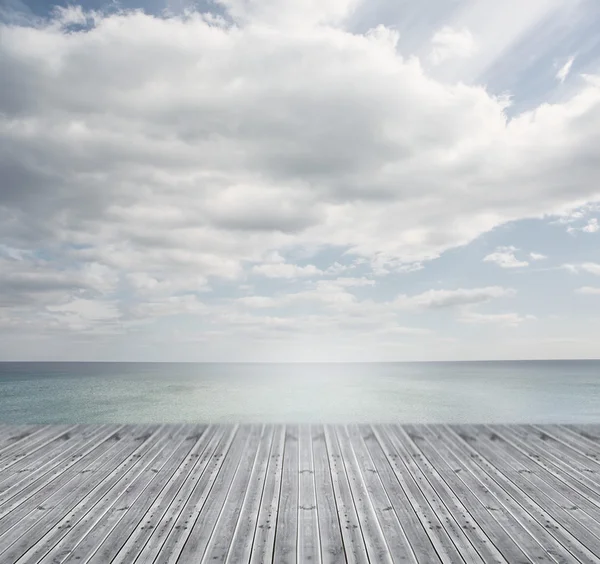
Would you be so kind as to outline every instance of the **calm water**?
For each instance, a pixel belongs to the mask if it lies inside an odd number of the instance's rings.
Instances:
[[[165,364],[123,363],[0,363],[0,420],[8,423],[93,422],[233,422],[347,422],[370,421],[430,422],[600,422],[600,361],[529,361],[522,362],[389,363],[373,364]]]

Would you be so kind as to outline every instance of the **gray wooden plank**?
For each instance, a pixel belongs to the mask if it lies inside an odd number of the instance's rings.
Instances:
[[[298,524],[298,562],[314,562],[321,564],[321,553],[318,523],[318,510],[316,499],[314,476],[314,466],[312,452],[312,441],[310,425],[300,425],[298,439],[299,449]]]
[[[422,439],[418,443],[419,447],[449,483],[451,487],[460,487],[460,482],[467,488],[462,490],[470,498],[476,501],[467,505],[472,516],[480,525],[495,545],[509,561],[555,561],[554,555],[560,545],[555,542],[551,544],[553,540],[536,521],[473,462],[474,458],[462,456],[456,454],[464,445],[448,442],[441,434],[441,427],[434,431],[426,426],[420,426],[418,433]],[[547,551],[544,542],[538,542],[538,537],[551,546]],[[460,468],[461,472],[454,472],[452,466]],[[412,428],[407,427],[407,433]]]
[[[203,555],[217,521],[231,485],[241,461],[251,433],[251,428],[242,425],[238,430],[232,444],[227,453],[225,463],[220,468],[212,487],[205,500],[201,511],[191,508],[191,513],[196,516],[193,520],[185,513],[189,533],[182,541],[176,542],[174,548],[171,552],[168,562],[184,562],[192,560],[199,562]],[[162,558],[158,557],[157,562],[167,562]],[[180,532],[175,529],[175,533],[178,537]]]
[[[35,483],[42,486],[61,474],[89,451],[89,445],[103,440],[113,432],[114,426],[108,426],[83,428],[80,433],[72,434],[67,438],[60,438],[48,444],[53,446],[53,451],[48,453],[43,459],[37,460],[35,464],[27,463],[27,458],[23,458],[24,466],[16,465],[10,469],[13,474],[6,476],[0,487],[0,515],[2,515],[4,505],[18,496],[20,501],[27,500],[26,490],[30,492],[35,491]]]
[[[600,539],[598,527],[599,522],[596,518],[592,518],[578,505],[574,505],[573,492],[542,468],[536,469],[534,463],[513,449],[495,431],[490,434],[482,432],[477,436],[478,442],[472,445],[489,461],[488,473],[502,473],[508,475],[511,482],[523,492],[515,494],[523,506],[529,507],[528,499],[530,499],[542,509],[544,513],[537,516],[538,522],[545,527],[572,553],[582,562],[590,558],[590,553],[600,556]],[[502,450],[495,455],[493,447],[502,444]],[[485,440],[489,436],[498,438]],[[529,512],[535,515],[535,508]],[[582,551],[582,545],[588,549]]]
[[[600,452],[600,438],[587,433],[583,430],[578,429],[571,425],[561,425],[551,424],[549,425],[534,425],[533,427],[539,431],[550,431],[550,434],[554,435],[555,431],[559,433],[563,440],[567,442],[574,442],[584,449],[589,449],[590,455],[595,460],[597,460]]]
[[[0,472],[10,468],[13,465],[25,457],[32,457],[38,451],[45,448],[48,444],[64,437],[69,437],[69,433],[78,427],[77,425],[58,425],[56,426],[50,426],[39,431],[39,433],[35,433],[25,437],[21,435],[16,436],[14,444],[7,446],[1,454],[0,463]]]
[[[397,481],[391,481],[393,473],[385,457],[375,460],[366,446],[363,435],[355,424],[346,428],[350,441],[350,445],[353,450],[369,494],[371,498],[393,559],[395,561],[427,562],[433,564],[440,560],[426,532],[413,509],[401,490]],[[398,503],[396,496],[399,492],[405,499],[405,503]]]
[[[584,471],[595,474],[600,474],[600,445],[589,440],[582,436],[570,432],[556,425],[546,425],[542,427],[533,425],[529,428],[538,431],[542,435],[549,437],[555,442],[555,446],[564,451],[567,456],[573,457],[573,450],[576,454],[574,461],[580,464]]]
[[[419,482],[424,480],[415,466],[415,471],[410,470],[408,461],[398,453],[385,433],[376,425],[361,425],[363,439],[378,469],[393,506],[402,522],[407,524],[407,532],[415,549],[418,560],[425,563],[441,561],[445,564],[461,563],[464,559],[443,525],[444,521],[449,521],[449,528],[456,530],[457,524],[450,517],[446,508],[426,481],[423,484],[425,491],[420,490]],[[471,556],[471,562],[477,562],[479,557],[465,537],[464,541],[468,549],[465,553]],[[426,537],[423,538],[416,523],[412,531],[411,509],[417,517]],[[434,553],[430,550],[434,546]]]
[[[205,430],[201,427],[193,431],[189,436],[189,440],[194,440],[195,444],[189,454],[151,506],[138,522],[128,533],[128,537],[119,550],[109,561],[113,564],[129,564],[137,558],[157,530],[172,522],[177,511],[179,499],[186,495],[186,481],[193,482],[196,475],[200,476],[217,447],[225,432],[225,426],[210,426]]]
[[[369,562],[366,545],[362,533],[348,478],[334,428],[325,425],[324,430],[334,493],[337,504],[338,517],[340,522],[346,560],[351,564],[357,563],[362,564]]]
[[[473,435],[470,427],[461,426],[463,435],[473,437],[467,441],[447,429],[437,429],[441,452],[450,452],[449,456],[456,457],[453,463],[460,464],[478,480],[486,490],[506,509],[510,517],[504,520],[503,526],[532,560],[547,560],[566,564],[572,562],[587,562],[593,555],[564,529],[559,528],[553,516],[552,509],[541,497],[536,489],[523,478],[523,474],[506,464],[507,455],[501,451],[496,452],[497,441],[490,447]],[[494,512],[495,518],[503,514]],[[468,473],[460,473],[463,479]]]
[[[190,426],[172,427],[163,447],[159,449],[157,444],[156,452],[149,451],[146,457],[140,457],[135,467],[128,470],[127,480],[122,480],[81,520],[70,531],[53,550],[54,556],[50,553],[40,562],[49,563],[55,561],[57,555],[61,556],[64,563],[110,562],[121,547],[134,526],[143,516],[192,448],[193,442],[186,439],[190,434]]]
[[[264,431],[260,441],[259,448],[239,517],[227,555],[226,562],[233,564],[250,562],[253,541],[256,532],[262,498],[264,493],[269,463],[271,459],[273,446],[278,447],[274,444],[276,430],[270,424]]]
[[[31,443],[42,435],[55,432],[55,425],[38,425],[36,426],[9,426],[6,434],[0,446],[0,461],[11,456],[11,451],[18,447],[26,441]]]
[[[390,502],[380,481],[376,475],[377,471],[368,457],[359,457],[352,444],[346,426],[338,426],[336,430],[341,452],[349,479],[358,516],[370,559],[379,562],[414,562],[414,557],[403,530],[394,512],[387,508],[391,508]]]
[[[298,507],[298,495],[299,475],[298,471],[299,449],[298,437],[299,431],[299,426],[288,426],[286,430],[282,476],[282,493],[277,518],[273,559],[275,563],[288,564],[297,561]]]
[[[511,527],[510,515],[485,488],[477,488],[477,482],[463,472],[465,468],[457,465],[447,450],[441,455],[436,448],[436,442],[429,434],[427,425],[406,425],[401,428],[396,428],[397,434],[406,442],[410,441],[419,454],[414,458],[429,474],[428,479],[457,519],[466,519],[466,533],[470,538],[471,542],[486,562],[507,560],[507,562],[530,562],[521,545],[512,538],[512,534],[522,535],[523,531],[517,527]],[[548,556],[541,547],[537,546],[538,556]]]
[[[21,521],[32,512],[37,513],[40,509],[44,512],[47,501],[55,492],[63,487],[80,472],[82,468],[86,467],[95,456],[100,456],[104,450],[110,449],[113,444],[110,438],[115,435],[110,428],[105,435],[98,437],[92,437],[75,458],[69,463],[67,468],[60,468],[49,472],[41,478],[22,485],[17,494],[8,499],[0,508],[0,538],[18,522],[21,527]],[[4,493],[8,496],[12,493],[8,491]]]
[[[78,425],[66,433],[61,434],[45,444],[40,448],[30,452],[26,450],[23,456],[14,457],[10,460],[5,461],[0,465],[3,469],[0,472],[0,491],[4,491],[7,487],[6,483],[7,479],[13,482],[15,478],[25,478],[24,474],[33,472],[51,462],[57,456],[61,456],[67,450],[84,437],[95,431],[96,427],[92,426]]]
[[[573,510],[572,500],[557,490],[555,486],[564,484],[555,479],[542,468],[537,469],[535,463],[511,449],[509,445],[498,437],[490,428],[483,426],[472,431],[478,441],[470,445],[483,455],[477,461],[486,466],[486,471],[491,475],[506,476],[509,486],[504,488],[532,515],[536,518],[542,527],[555,537],[560,544],[568,551],[564,561],[573,561],[577,559],[582,562],[588,562],[600,554],[600,537],[594,532],[598,527],[598,521],[589,518],[586,512]],[[546,540],[543,544],[547,547],[552,544]],[[561,490],[568,495],[568,487]],[[514,487],[519,488],[514,493],[510,490]]]
[[[277,425],[275,432],[269,462],[267,467],[265,484],[252,545],[250,560],[251,564],[264,564],[272,562],[276,525],[281,489],[283,463],[286,429],[284,425]]]
[[[262,443],[270,442],[272,429],[265,426],[252,425],[250,436],[237,469],[226,496],[212,534],[209,539],[201,561],[205,563],[210,562],[224,562],[227,557],[240,517],[244,502],[248,492],[249,483],[255,467],[259,463],[257,459],[261,454],[266,458],[266,453],[260,449]],[[194,554],[200,555],[199,551],[186,553],[189,555]],[[183,558],[187,555],[184,551]]]
[[[523,426],[498,426],[497,428],[504,438],[509,438],[513,444],[517,445],[539,464],[553,468],[558,475],[573,488],[586,496],[592,501],[597,502],[600,498],[600,486],[595,475],[591,475],[584,471],[580,471],[575,465],[573,459],[561,450],[554,448],[553,441],[540,437],[537,431],[532,431]]]
[[[491,440],[502,441],[503,450],[522,466],[521,472],[525,474],[529,480],[538,484],[542,481],[546,483],[549,488],[548,492],[559,505],[570,510],[577,519],[589,519],[588,523],[594,523],[592,529],[598,528],[596,524],[600,522],[600,498],[595,498],[591,495],[583,495],[576,487],[572,487],[572,482],[568,476],[563,475],[541,456],[533,458],[509,436],[505,436],[504,431],[496,426],[486,426],[487,434]]]
[[[321,548],[321,559],[324,564],[341,564],[346,562],[340,522],[333,485],[323,425],[311,426],[311,438],[314,473],[315,493],[317,510],[318,530]]]
[[[28,513],[21,512],[19,518],[13,520],[13,527],[0,538],[0,544],[5,550],[9,547],[13,562],[23,554],[33,548],[36,554],[42,555],[55,544],[54,536],[60,538],[70,529],[70,521],[65,523],[65,516],[72,510],[85,504],[89,495],[97,492],[101,487],[105,478],[127,470],[127,465],[121,467],[121,462],[135,459],[136,455],[151,445],[153,436],[152,429],[140,437],[140,432],[144,432],[143,428],[130,428],[125,432],[114,434],[98,445],[86,456],[43,489],[38,498],[32,498],[33,506],[27,507]]]
[[[451,469],[447,472],[444,464],[438,464],[427,456],[420,447],[425,440],[418,432],[407,432],[404,428],[396,426],[386,426],[389,436],[394,440],[403,445],[428,482],[446,507],[469,541],[485,562],[510,562],[511,564],[524,561],[525,557],[516,544],[509,539],[503,530],[495,531],[492,527],[491,534],[495,535],[491,539],[484,530],[481,521],[473,516],[479,513],[480,502],[464,484],[456,479],[456,473]],[[503,545],[505,553],[498,548],[496,542]],[[459,536],[455,541],[461,541]],[[495,538],[499,533],[500,539]]]
[[[401,460],[415,479],[423,495],[436,514],[440,516],[443,527],[460,553],[461,557],[467,562],[506,562],[504,558],[487,538],[453,493],[435,472],[426,464],[422,463],[423,455],[411,442],[400,438],[394,428],[387,425],[382,425],[378,429],[380,441],[384,439],[390,442],[395,461]],[[484,551],[478,546],[483,542],[484,546]],[[472,538],[477,535],[476,539]]]
[[[192,525],[204,509],[208,497],[214,486],[224,464],[228,464],[228,453],[235,439],[239,440],[238,427],[229,425],[224,427],[224,433],[217,437],[217,445],[215,450],[205,452],[196,470],[184,483],[176,498],[142,550],[135,559],[136,563],[146,564],[152,562],[162,563],[167,562],[176,562],[186,541],[191,533]],[[133,563],[133,559],[126,559],[127,564]]]

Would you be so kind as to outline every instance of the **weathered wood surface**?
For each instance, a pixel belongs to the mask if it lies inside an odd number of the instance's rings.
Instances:
[[[208,563],[398,563],[600,563],[600,431],[596,425],[338,425],[142,426],[84,425],[1,427],[0,432],[0,563]]]

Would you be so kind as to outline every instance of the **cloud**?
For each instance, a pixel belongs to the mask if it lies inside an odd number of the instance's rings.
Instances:
[[[556,74],[556,78],[563,84],[571,70],[571,68],[575,59],[575,56],[571,56],[562,67],[558,70]]]
[[[468,55],[480,33],[466,24],[441,28],[419,59],[401,43],[395,30],[381,26],[367,33],[353,33],[343,26],[356,4],[345,0],[264,2],[222,1],[227,14],[222,18],[192,12],[165,19],[140,12],[90,13],[72,7],[34,25],[1,25],[0,60],[0,238],[5,246],[0,263],[0,297],[10,319],[45,326],[40,314],[80,299],[115,305],[125,315],[152,318],[181,313],[214,315],[207,303],[219,300],[223,281],[234,285],[257,273],[257,285],[288,279],[339,276],[350,262],[365,271],[409,277],[448,250],[455,249],[508,222],[564,214],[600,199],[600,81],[589,75],[562,99],[507,117],[507,97],[497,96],[476,81],[439,81],[423,66],[430,48],[438,49],[441,59]],[[360,303],[358,287],[339,284],[311,285],[298,299],[315,301],[337,316],[342,309],[383,314],[375,303]],[[301,267],[291,257],[305,249],[317,249],[328,260]],[[418,306],[451,298],[422,294]],[[54,316],[81,314],[53,311]]]
[[[518,249],[512,246],[505,247],[499,247],[492,253],[484,257],[483,262],[492,262],[503,268],[519,268],[529,266],[529,262],[518,260],[514,254]]]
[[[429,290],[420,294],[411,296],[401,295],[395,300],[394,304],[402,308],[410,308],[415,307],[429,309],[437,309],[477,304],[484,303],[496,298],[515,296],[515,291],[510,288],[505,288],[498,286],[489,286],[480,288],[445,290]]]
[[[269,263],[265,264],[259,265],[253,267],[253,272],[271,278],[287,278],[289,279],[303,277],[310,277],[322,274],[322,271],[313,265],[300,266],[286,263]]]
[[[478,313],[479,312],[466,311],[460,316],[459,320],[464,323],[479,324],[496,324],[514,327],[519,325],[527,321],[535,320],[537,318],[532,315],[523,315],[516,313],[488,314]]]
[[[581,287],[576,290],[576,293],[580,294],[589,295],[600,295],[600,288],[596,287],[592,287],[586,286],[585,287]]]
[[[588,224],[581,229],[583,232],[590,233],[594,233],[600,230],[600,226],[597,218],[593,218],[588,221]]]
[[[565,264],[561,267],[574,273],[578,273],[583,272],[592,274],[600,276],[600,264],[589,262],[579,264]]]
[[[529,254],[529,258],[532,260],[537,261],[544,260],[548,257],[547,256],[539,253],[531,252]]]
[[[473,54],[476,49],[476,44],[472,35],[468,29],[456,30],[449,26],[445,26],[436,32],[431,39],[432,47],[430,55],[430,61],[435,65],[441,64],[449,58],[460,57],[467,57]]]

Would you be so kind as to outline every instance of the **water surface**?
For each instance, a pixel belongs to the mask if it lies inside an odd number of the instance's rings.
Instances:
[[[0,363],[0,421],[14,424],[37,423],[107,422],[116,423],[171,422],[472,422],[593,422],[600,423],[600,361],[516,361],[512,362],[472,362],[313,364],[101,363]]]

